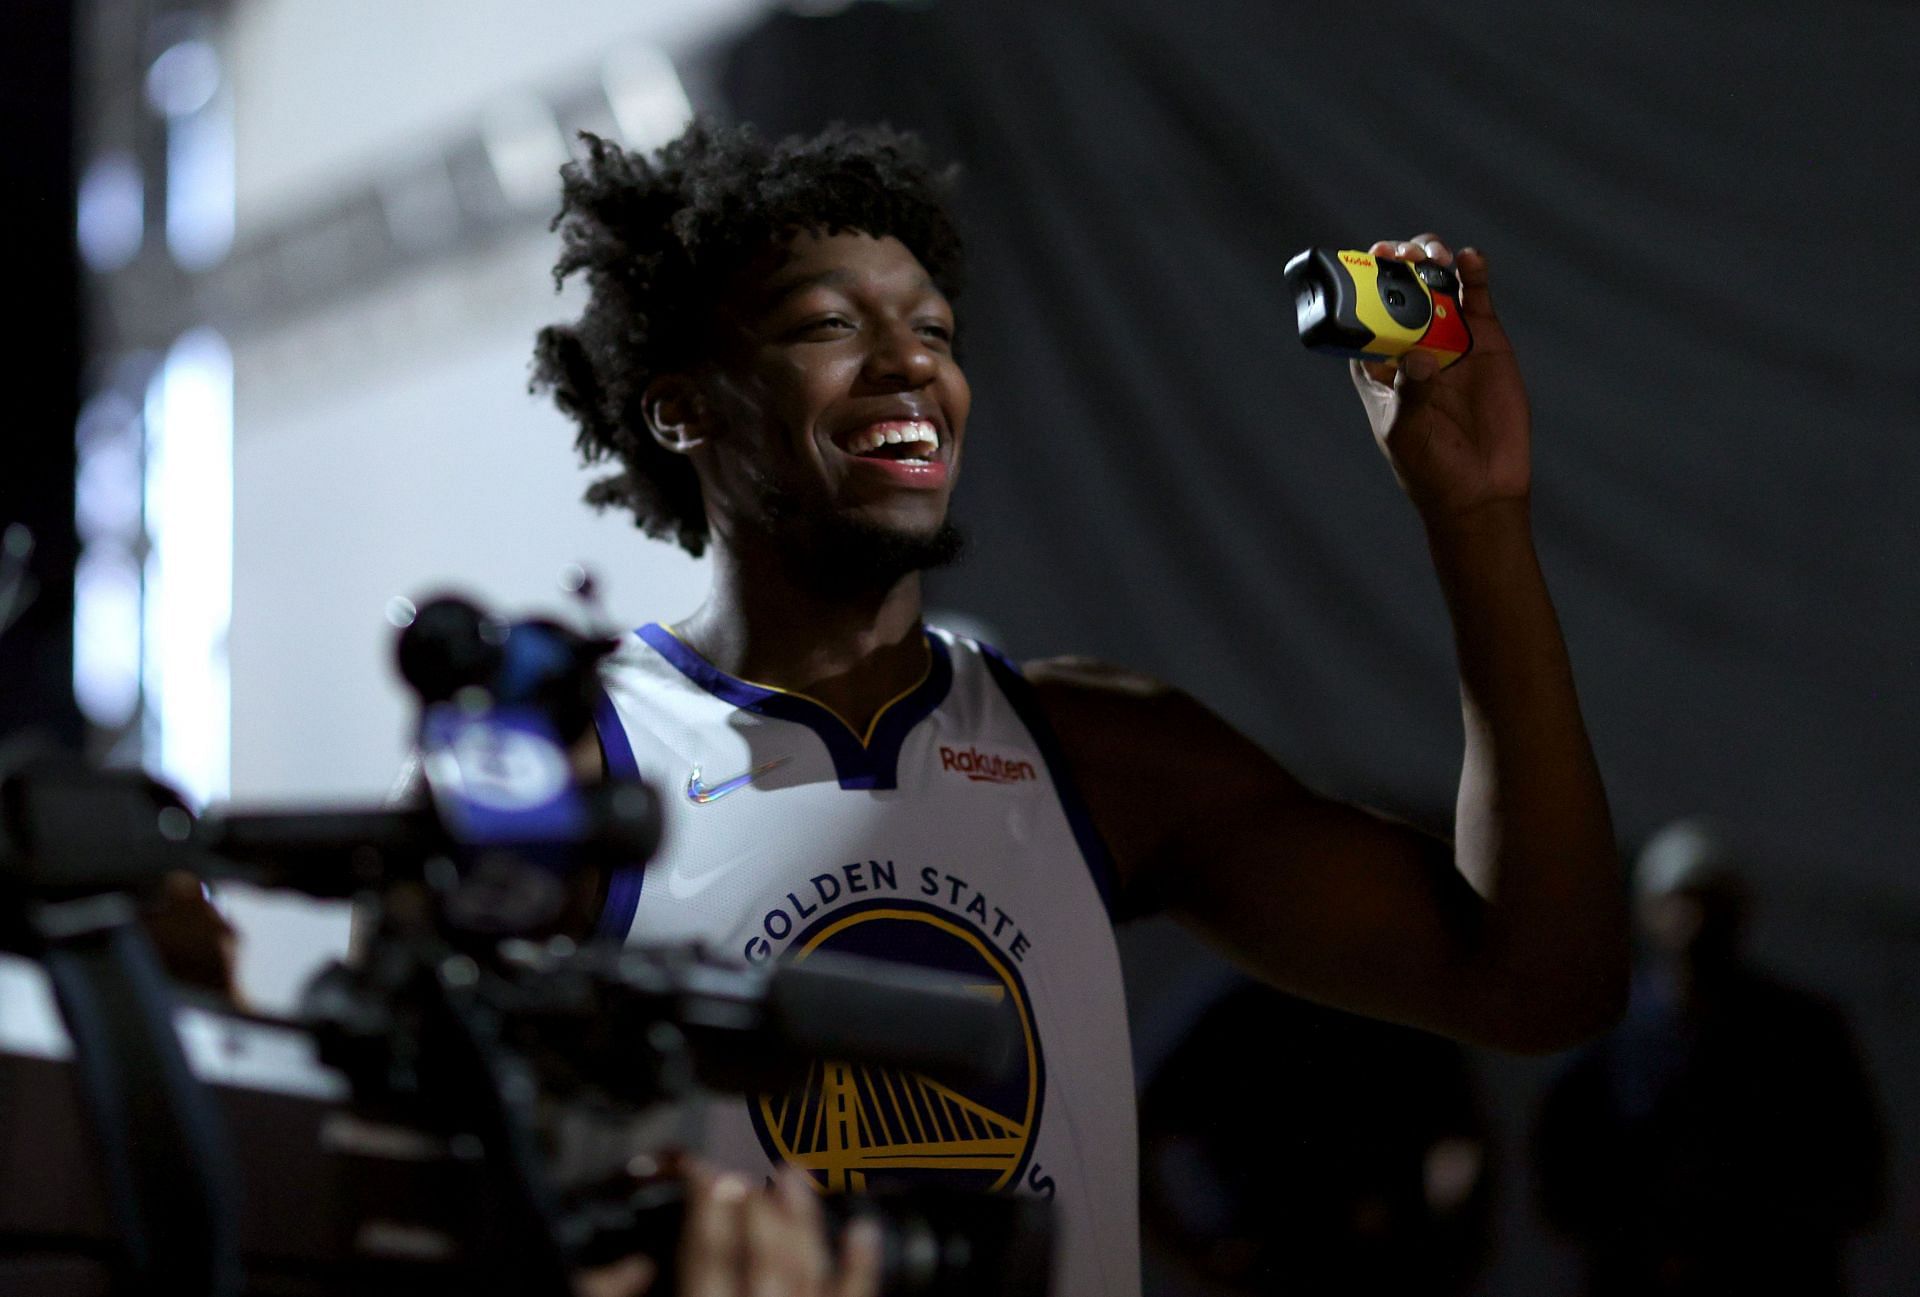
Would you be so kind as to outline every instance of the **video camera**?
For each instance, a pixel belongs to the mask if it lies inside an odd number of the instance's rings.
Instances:
[[[907,1068],[956,1083],[991,1080],[1016,1048],[992,1004],[943,975],[850,957],[808,959],[804,967],[736,968],[693,950],[577,941],[563,923],[583,872],[644,864],[660,840],[659,802],[645,784],[613,780],[585,788],[572,776],[570,752],[590,735],[597,667],[620,640],[545,619],[508,623],[451,596],[421,605],[398,637],[398,666],[419,698],[420,806],[232,812],[198,818],[159,780],[43,757],[18,761],[0,780],[0,946],[40,963],[70,1040],[78,1109],[50,1090],[40,1108],[55,1116],[0,1140],[0,1164],[16,1174],[71,1173],[81,1129],[90,1130],[96,1183],[72,1191],[72,1212],[0,1187],[0,1278],[37,1273],[24,1257],[92,1256],[124,1292],[570,1294],[577,1270],[639,1252],[662,1267],[652,1292],[671,1294],[681,1212],[680,1184],[657,1170],[663,1151],[695,1146],[703,1095],[775,1093],[821,1058]],[[299,1100],[262,1121],[254,1096],[210,1087],[186,1061],[174,995],[136,921],[132,896],[178,870],[356,902],[371,926],[359,957],[327,968],[309,986],[295,1034],[340,1098]],[[916,1192],[829,1201],[834,1221],[869,1215],[881,1224],[886,1294],[1046,1293],[1051,1262],[1050,1206],[1034,1198]],[[0,1068],[48,1087],[67,1079],[65,1065],[30,1063],[0,1049]],[[220,1030],[289,1030],[225,1015]]]

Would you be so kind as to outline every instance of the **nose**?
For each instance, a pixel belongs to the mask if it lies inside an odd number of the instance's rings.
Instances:
[[[938,371],[938,360],[924,338],[904,320],[876,332],[874,344],[868,355],[863,374],[869,383],[890,390],[909,390],[925,386],[932,382]]]

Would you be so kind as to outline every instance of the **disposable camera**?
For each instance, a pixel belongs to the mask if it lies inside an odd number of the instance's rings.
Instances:
[[[1455,270],[1431,260],[1408,262],[1354,250],[1315,248],[1298,253],[1285,267],[1284,278],[1294,298],[1299,335],[1309,349],[1339,356],[1375,361],[1395,361],[1414,350],[1431,354],[1443,369],[1459,360],[1471,350],[1471,337],[1460,307],[1460,284]]]

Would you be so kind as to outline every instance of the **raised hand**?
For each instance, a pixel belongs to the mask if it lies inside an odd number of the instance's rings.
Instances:
[[[1527,397],[1511,345],[1496,315],[1490,294],[1488,260],[1475,249],[1462,250],[1457,258],[1436,234],[1424,233],[1407,242],[1379,241],[1369,249],[1373,255],[1415,262],[1430,258],[1455,268],[1461,282],[1462,306],[1473,341],[1471,353],[1443,371],[1432,356],[1411,352],[1397,363],[1351,362],[1351,371],[1377,440],[1402,485],[1431,528],[1463,523],[1490,505],[1524,510],[1530,486],[1530,417]]]

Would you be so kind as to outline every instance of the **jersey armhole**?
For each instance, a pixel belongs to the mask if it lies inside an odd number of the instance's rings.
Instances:
[[[1095,826],[1066,761],[1056,735],[1043,710],[1034,687],[1011,661],[991,645],[979,644],[988,671],[1041,751],[1061,807],[1111,923],[1118,920],[1120,895],[1118,875],[1111,853]]]
[[[612,869],[606,883],[604,900],[595,929],[595,936],[624,941],[629,934],[634,921],[644,882],[645,862]],[[608,777],[625,780],[640,780],[640,771],[619,712],[606,688],[602,685],[596,688],[593,709],[594,724]]]

